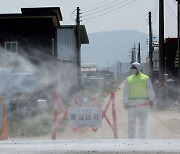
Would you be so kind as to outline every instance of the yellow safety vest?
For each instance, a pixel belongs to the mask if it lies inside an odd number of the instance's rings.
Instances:
[[[129,86],[129,102],[143,102],[148,101],[147,85],[147,81],[149,77],[147,75],[140,73],[138,75],[134,74],[128,77],[127,79]]]

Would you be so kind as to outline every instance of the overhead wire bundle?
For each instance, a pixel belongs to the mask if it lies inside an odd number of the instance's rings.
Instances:
[[[85,21],[89,21],[93,19],[94,19],[94,20],[103,16],[114,12],[118,10],[121,10],[136,4],[142,1],[145,1],[143,0],[106,0],[101,2],[81,9],[82,11],[81,15],[83,23]],[[72,18],[75,11],[75,9],[72,13]],[[71,18],[74,20],[76,19]]]

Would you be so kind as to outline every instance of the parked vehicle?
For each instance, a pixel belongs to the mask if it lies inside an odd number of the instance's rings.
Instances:
[[[11,111],[15,113],[22,112],[26,112],[26,114],[29,110],[31,112],[36,109],[37,109],[37,100],[38,100],[36,91],[35,90],[35,80],[33,76],[33,74],[29,73],[13,73],[10,78],[10,80],[9,80],[11,84],[9,92],[10,92],[10,99]]]
[[[17,114],[21,113],[26,114],[32,114],[36,112],[38,108],[38,103],[40,99],[42,103],[42,100],[45,100],[47,104],[47,102],[46,98],[47,98],[45,93],[44,90],[37,90],[35,77],[34,76],[32,73],[13,73],[9,70],[8,69],[0,68],[0,84],[2,85],[0,88],[0,95],[4,96],[6,99],[7,107],[7,111],[11,113]]]

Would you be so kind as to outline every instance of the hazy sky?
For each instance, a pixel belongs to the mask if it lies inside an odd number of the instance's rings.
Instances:
[[[75,18],[75,12],[72,16],[72,13],[78,5],[80,7],[82,14],[82,24],[85,24],[88,33],[92,33],[102,31],[112,31],[119,30],[132,29],[137,30],[144,33],[148,33],[148,12],[152,10],[153,32],[158,35],[158,5],[159,0],[0,0],[1,4],[0,5],[0,13],[15,13],[20,12],[21,7],[35,7],[52,6],[56,6],[60,7],[63,18],[62,24],[75,24],[71,17]],[[177,8],[175,0],[165,0],[164,4],[165,6],[165,37],[175,37],[177,32],[177,16],[176,14]]]

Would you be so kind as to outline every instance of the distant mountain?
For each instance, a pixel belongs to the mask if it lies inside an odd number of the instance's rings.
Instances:
[[[141,57],[142,61],[145,61],[145,58],[148,53],[148,43],[147,45],[148,34],[143,33],[133,30],[121,30],[119,31],[102,32],[92,33],[88,34],[90,44],[86,45],[82,45],[81,55],[82,57],[82,63],[96,63],[98,67],[110,67],[118,62],[117,61],[117,60],[123,62],[129,62],[131,61],[130,57],[131,53],[130,52],[134,46],[134,42],[136,46],[137,49],[139,41],[141,45]]]

